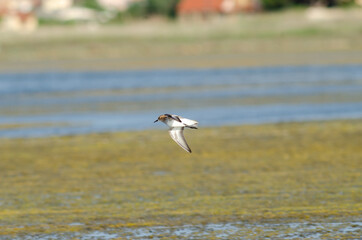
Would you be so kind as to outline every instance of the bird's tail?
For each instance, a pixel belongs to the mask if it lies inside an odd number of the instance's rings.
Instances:
[[[197,129],[198,127],[198,122],[194,120],[186,119],[182,119],[182,122],[186,124],[186,126],[193,129]]]

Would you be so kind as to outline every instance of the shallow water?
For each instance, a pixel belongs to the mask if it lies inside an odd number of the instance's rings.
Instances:
[[[339,66],[296,66],[229,69],[128,71],[120,72],[92,72],[9,74],[0,74],[0,137],[40,137],[45,136],[148,129],[165,127],[152,122],[162,113],[173,113],[198,120],[201,126],[211,126],[266,123],[277,122],[323,120],[349,118],[362,118],[362,65],[341,65]],[[17,127],[5,127],[10,124],[17,124]]]
[[[12,238],[15,239],[35,239],[39,240],[60,239],[66,239],[75,238],[83,240],[103,239],[107,240],[119,238],[126,239],[163,239],[167,238],[188,239],[205,239],[209,238],[218,239],[299,239],[328,239],[332,236],[334,238],[357,239],[362,233],[362,222],[356,221],[354,222],[296,222],[274,223],[245,223],[241,222],[227,223],[216,223],[201,225],[192,225],[174,226],[170,227],[166,226],[156,226],[133,228],[126,227],[122,228],[114,229],[91,231],[86,233],[71,232],[73,233],[51,234],[39,234],[32,236],[24,236],[20,238]]]

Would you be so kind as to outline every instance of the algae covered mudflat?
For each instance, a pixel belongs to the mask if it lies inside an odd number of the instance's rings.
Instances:
[[[0,239],[67,239],[71,238],[90,239],[111,239],[119,237],[144,238],[196,238],[200,237],[219,238],[235,238],[239,237],[256,238],[291,238],[295,237],[352,239],[360,236],[362,201],[361,197],[362,125],[360,120],[272,124],[211,128],[204,128],[184,133],[194,153],[187,154],[169,139],[167,132],[153,130],[147,131],[26,139],[0,139],[1,162],[0,205]]]

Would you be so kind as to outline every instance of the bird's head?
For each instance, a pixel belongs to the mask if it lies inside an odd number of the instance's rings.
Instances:
[[[156,123],[158,121],[164,122],[167,117],[167,116],[163,114],[164,115],[161,115],[157,118],[159,119],[157,119],[153,122]]]

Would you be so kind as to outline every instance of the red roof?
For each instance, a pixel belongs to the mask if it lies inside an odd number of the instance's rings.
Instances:
[[[199,13],[222,12],[222,8],[221,7],[223,0],[181,0],[177,7],[178,13],[179,14]]]

